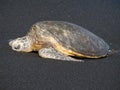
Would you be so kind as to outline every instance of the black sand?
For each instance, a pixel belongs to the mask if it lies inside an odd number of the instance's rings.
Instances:
[[[57,61],[50,59],[43,59],[39,57],[37,53],[20,53],[13,51],[8,45],[8,40],[16,38],[16,37],[25,35],[29,28],[32,24],[38,21],[47,20],[59,20],[71,22],[80,25],[101,37],[109,44],[112,49],[120,50],[120,1],[118,0],[80,0],[23,0],[10,0],[6,1],[2,0],[0,2],[0,90],[120,90],[120,53],[117,53],[108,57],[100,59],[87,59],[85,63],[69,62]]]

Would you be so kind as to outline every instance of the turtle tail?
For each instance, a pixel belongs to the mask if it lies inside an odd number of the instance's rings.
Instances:
[[[120,50],[110,49],[107,55],[108,56],[115,54],[116,54],[120,55]]]

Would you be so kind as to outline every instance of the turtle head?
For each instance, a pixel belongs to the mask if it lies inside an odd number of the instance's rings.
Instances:
[[[23,52],[28,52],[32,51],[31,46],[31,42],[28,37],[29,36],[26,36],[19,38],[11,40],[10,39],[9,46],[11,46],[14,51]]]

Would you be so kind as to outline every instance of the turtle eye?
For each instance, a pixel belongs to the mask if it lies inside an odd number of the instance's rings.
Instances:
[[[16,45],[18,46],[14,46],[14,49],[17,49],[15,50],[20,49],[20,45]]]
[[[26,37],[23,37],[22,40],[26,40]]]

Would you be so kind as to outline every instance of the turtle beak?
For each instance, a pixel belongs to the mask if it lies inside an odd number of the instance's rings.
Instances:
[[[9,42],[9,46],[12,46],[13,40],[14,39],[9,39],[8,42]]]

